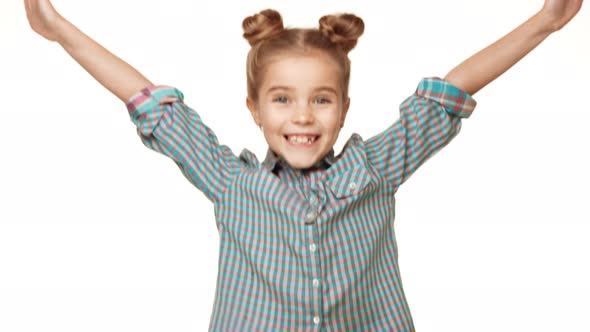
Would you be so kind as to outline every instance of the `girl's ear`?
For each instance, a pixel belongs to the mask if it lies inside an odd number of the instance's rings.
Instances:
[[[260,127],[261,125],[260,116],[257,103],[255,102],[248,96],[246,100],[246,102],[248,109],[249,109],[254,121],[255,121],[256,125]]]
[[[344,124],[348,110],[350,106],[350,98],[348,98],[346,102],[343,106],[343,111],[341,123],[341,129],[344,125]]]

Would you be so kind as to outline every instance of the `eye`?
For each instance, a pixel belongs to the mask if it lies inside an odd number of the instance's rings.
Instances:
[[[285,96],[278,96],[273,99],[273,102],[284,103],[288,101],[287,97]]]
[[[319,97],[315,100],[320,102],[317,103],[322,104],[327,104],[331,103],[331,100],[323,97]]]

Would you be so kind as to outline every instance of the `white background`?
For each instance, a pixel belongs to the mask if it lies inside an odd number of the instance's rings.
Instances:
[[[29,29],[22,1],[2,0],[0,7],[0,152],[0,331],[205,331],[208,327],[214,296],[217,271],[218,237],[211,203],[184,178],[173,161],[142,146],[123,103],[92,79],[58,44],[46,41]],[[590,178],[590,115],[588,80],[590,73],[590,8],[584,8],[567,27],[549,38],[513,68],[474,96],[479,104],[455,140],[418,170],[398,191],[396,227],[403,283],[418,331],[590,331],[590,213],[588,209]],[[398,104],[414,91],[421,77],[441,76],[477,51],[503,36],[540,9],[543,1],[512,1],[424,0],[390,4],[361,1],[208,1],[53,1],[56,8],[75,25],[158,84],[175,85],[186,95],[186,101],[236,154],[246,147],[264,159],[265,142],[246,109],[245,59],[250,46],[242,36],[242,19],[268,7],[280,10],[286,26],[315,27],[321,15],[349,11],[363,18],[367,29],[352,52],[351,105],[347,122],[335,148],[337,153],[353,131],[368,139],[399,118]]]

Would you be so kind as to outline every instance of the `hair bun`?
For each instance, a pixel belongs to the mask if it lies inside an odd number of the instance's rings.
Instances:
[[[267,39],[279,33],[284,30],[283,23],[281,16],[276,10],[271,9],[267,9],[248,17],[243,20],[242,25],[244,32],[243,37],[248,40],[249,43],[252,47],[262,40]]]
[[[343,13],[342,14],[328,15],[321,17],[319,21],[319,29],[322,33],[325,36],[335,44],[339,45],[347,53],[355,47],[359,37],[364,33],[364,23],[362,19],[353,14]]]

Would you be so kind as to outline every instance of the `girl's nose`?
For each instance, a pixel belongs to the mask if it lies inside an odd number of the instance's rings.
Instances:
[[[298,108],[294,114],[292,121],[295,123],[302,124],[308,124],[313,123],[314,119],[313,115],[313,111],[311,109],[308,105],[304,105],[304,106]]]

